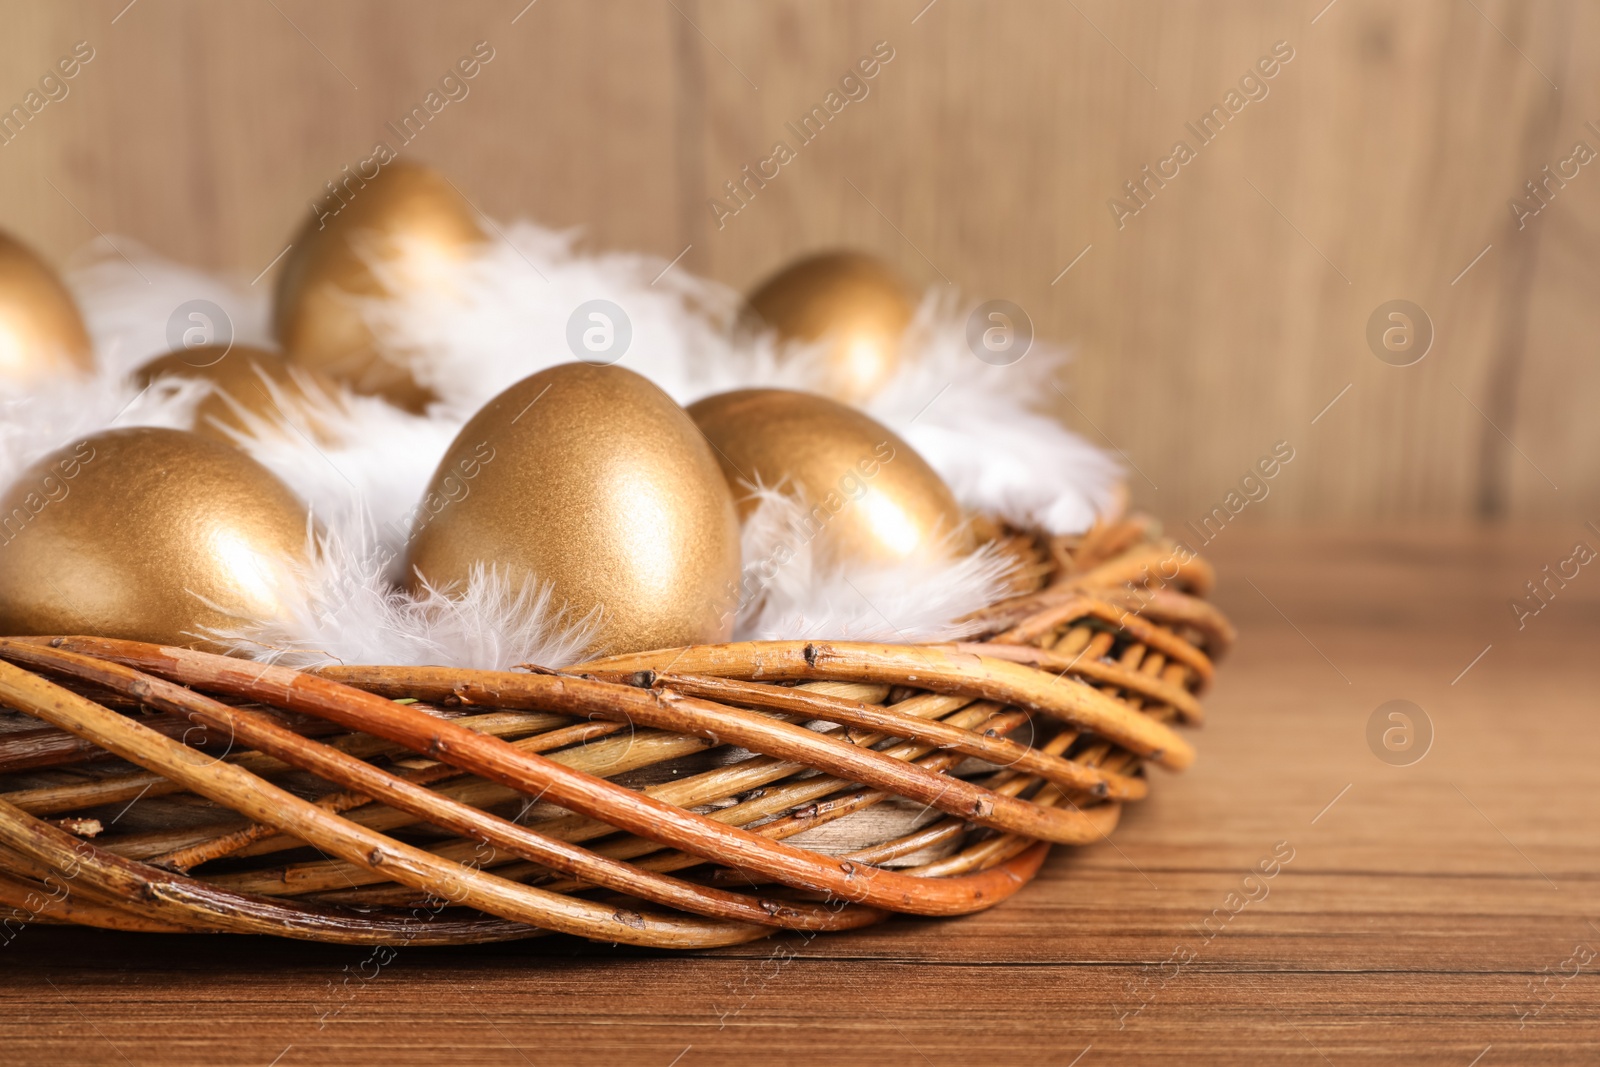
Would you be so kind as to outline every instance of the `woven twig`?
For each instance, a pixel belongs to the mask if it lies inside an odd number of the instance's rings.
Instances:
[[[1147,796],[1146,762],[1179,771],[1195,756],[1174,725],[1202,721],[1198,699],[1233,632],[1201,595],[1213,581],[1205,563],[1151,538],[1146,524],[1127,521],[1034,546],[1010,536],[1029,585],[973,618],[986,638],[952,645],[903,646],[822,640],[701,646],[601,659],[564,671],[487,672],[420,667],[342,667],[303,672],[194,651],[85,637],[0,639],[0,703],[39,724],[0,732],[0,905],[40,921],[132,930],[264,933],[350,943],[468,943],[556,932],[609,941],[682,948],[738,943],[784,928],[819,932],[860,927],[893,912],[949,916],[992,907],[1032,879],[1050,844],[1090,844],[1113,831],[1122,805]]]

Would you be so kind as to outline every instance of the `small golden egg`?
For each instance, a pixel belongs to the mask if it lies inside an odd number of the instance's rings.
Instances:
[[[796,537],[816,542],[825,558],[890,563],[963,554],[974,548],[974,537],[953,494],[934,470],[900,438],[862,412],[819,395],[788,390],[752,389],[719,394],[693,403],[687,410],[715,449],[745,517],[758,505],[748,486],[758,484],[799,495],[808,512]]]
[[[405,410],[420,412],[436,397],[416,381],[409,369],[383,358],[353,297],[406,299],[406,294],[448,285],[454,268],[469,257],[485,236],[470,205],[442,175],[426,167],[399,161],[385,165],[372,180],[349,179],[329,196],[296,237],[277,286],[274,311],[274,335],[292,363],[319,371],[362,394],[379,395]],[[386,286],[368,263],[373,255],[383,255],[385,268],[394,274]]]
[[[85,325],[71,294],[53,268],[27,246],[0,231],[0,382],[26,386],[62,373],[87,374],[93,367],[92,347]]]
[[[825,342],[826,393],[846,403],[858,403],[872,396],[899,367],[903,335],[914,314],[914,297],[907,283],[883,261],[865,254],[841,251],[814,255],[795,262],[763,282],[748,297],[748,314],[786,340]]]
[[[0,498],[0,635],[91,635],[206,648],[213,645],[200,635],[244,618],[275,617],[296,588],[287,564],[306,561],[307,510],[284,483],[241,451],[189,432],[155,428],[105,430],[34,462]]]
[[[234,441],[223,428],[247,436],[248,428],[223,393],[246,411],[265,420],[287,425],[320,440],[324,439],[323,429],[303,408],[307,398],[301,382],[308,382],[330,396],[336,392],[332,382],[314,371],[300,367],[294,375],[282,355],[255,347],[235,344],[230,346],[206,345],[172,352],[144,364],[133,377],[141,388],[161,378],[189,378],[210,381],[217,389],[196,406],[193,431],[232,445]],[[287,408],[274,398],[263,377],[278,389]]]
[[[414,586],[461,587],[476,564],[496,565],[520,588],[530,580],[552,583],[557,600],[579,618],[598,606],[601,615],[594,652],[616,654],[727,640],[732,634],[740,569],[740,528],[731,493],[711,449],[684,411],[649,380],[622,367],[567,363],[531,375],[494,398],[467,423],[445,455],[416,514],[408,551]]]

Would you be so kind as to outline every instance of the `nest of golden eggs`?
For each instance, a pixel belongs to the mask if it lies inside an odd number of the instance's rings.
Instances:
[[[38,448],[0,439],[0,742],[0,939],[22,924],[65,923],[132,931],[248,933],[371,945],[480,943],[555,934],[687,949],[744,942],[780,931],[850,930],[898,913],[946,917],[993,907],[1029,883],[1052,845],[1091,845],[1113,832],[1124,806],[1148,795],[1152,766],[1180,772],[1195,756],[1184,734],[1233,630],[1205,599],[1213,574],[1189,548],[1085,491],[1088,532],[1060,535],[985,514],[929,446],[926,458],[862,406],[900,371],[916,308],[910,288],[887,264],[854,252],[809,256],[755,286],[725,327],[783,360],[810,359],[811,389],[748,387],[685,395],[605,358],[553,363],[434,425],[440,387],[378,343],[369,305],[461,290],[490,237],[452,183],[426,168],[386,160],[381,175],[307,224],[285,259],[272,310],[272,344],[190,343],[139,366],[110,388],[165,396],[189,422],[122,425],[109,409],[88,433]],[[333,470],[359,404],[409,431],[454,433],[419,451],[438,466],[378,557],[340,564],[331,521],[249,447],[289,429]],[[95,376],[97,355],[70,291],[38,255],[0,234],[0,401],[19,406],[57,389],[42,435],[80,414],[58,384]],[[375,667],[317,646],[330,618],[372,647],[441,649],[433,634],[454,625],[476,642],[444,667],[391,656]],[[1049,464],[1007,455],[1011,475]],[[858,599],[848,614],[832,614],[839,592]],[[367,445],[405,451],[404,435]]]

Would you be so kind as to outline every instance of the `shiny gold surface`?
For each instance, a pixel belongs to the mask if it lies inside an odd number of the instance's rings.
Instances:
[[[0,635],[93,635],[208,647],[192,634],[224,625],[235,615],[271,616],[294,587],[283,569],[286,561],[304,561],[307,511],[283,483],[240,451],[192,433],[168,429],[132,428],[104,431],[37,461],[0,498]]]
[[[871,396],[899,365],[902,337],[914,313],[913,295],[905,281],[881,260],[856,252],[833,252],[811,256],[788,266],[760,285],[748,296],[748,311],[785,339],[815,342],[826,339],[827,393],[844,403],[857,403]]]
[[[973,536],[951,491],[925,461],[891,431],[859,411],[819,395],[785,390],[758,389],[736,391],[705,398],[687,409],[716,451],[744,516],[756,507],[745,486],[757,482],[799,494],[810,510],[804,525],[795,535],[798,540],[815,542],[826,559],[884,562],[938,558],[972,550]]]
[[[647,379],[620,367],[568,363],[531,375],[490,401],[461,431],[435,473],[414,529],[408,563],[437,588],[466,581],[473,563],[498,564],[519,584],[529,577],[552,582],[558,598],[580,615],[599,605],[603,614],[596,652],[623,653],[729,639],[740,567],[739,526],[731,494],[711,449],[682,409]]]
[[[93,368],[92,349],[85,325],[73,298],[53,268],[29,248],[0,231],[0,382],[25,385],[62,373],[85,373]]]
[[[248,431],[242,419],[220,394],[226,394],[247,411],[266,420],[288,424],[319,437],[314,421],[298,408],[306,394],[281,354],[250,346],[236,344],[231,346],[199,346],[169,353],[144,364],[133,376],[141,388],[162,377],[193,378],[211,381],[218,389],[195,406],[194,432],[232,445],[233,440],[222,430],[223,426],[243,435]],[[331,392],[333,384],[324,376],[305,368],[297,368],[301,376]],[[263,375],[282,392],[288,411],[277,403],[262,379]]]
[[[446,283],[452,267],[461,262],[484,236],[472,208],[444,177],[431,169],[399,161],[384,166],[372,180],[340,191],[348,200],[329,197],[323,208],[337,207],[337,214],[311,218],[296,236],[278,283],[274,313],[274,335],[292,363],[319,371],[360,393],[379,395],[406,409],[419,413],[434,396],[416,382],[408,369],[383,359],[375,350],[372,336],[350,297],[404,296]],[[387,290],[363,258],[363,251],[380,251],[396,239],[408,243],[402,255],[389,257],[389,266],[398,274],[398,291]]]

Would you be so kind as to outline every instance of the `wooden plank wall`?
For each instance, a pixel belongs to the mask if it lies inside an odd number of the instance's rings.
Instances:
[[[1296,450],[1255,521],[1600,516],[1600,363],[1593,357],[1600,324],[1600,166],[1582,166],[1521,229],[1507,202],[1582,141],[1600,151],[1600,9],[1579,0],[1313,0],[1207,3],[902,0],[758,3],[747,0],[546,0],[485,3],[121,0],[50,6],[0,2],[0,102],[17,101],[76,40],[90,41],[96,57],[16,141],[0,149],[0,223],[62,258],[104,230],[194,263],[255,274],[280,251],[320,183],[369,153],[373,140],[481,39],[496,58],[407,151],[447,170],[486,212],[584,228],[593,247],[653,251],[740,288],[804,250],[851,243],[890,257],[918,282],[1019,302],[1045,336],[1077,345],[1059,414],[1070,425],[1125,452],[1137,501],[1175,522],[1204,513],[1278,440]],[[755,163],[880,40],[895,56],[852,104],[736,216],[716,221],[708,203],[745,163]],[[1437,335],[1424,361],[1401,369],[1376,360],[1364,339],[1369,314],[1396,297],[1424,306]],[[1187,131],[1280,41],[1294,54],[1209,145]],[[1197,152],[1120,227],[1107,203],[1181,139]]]

